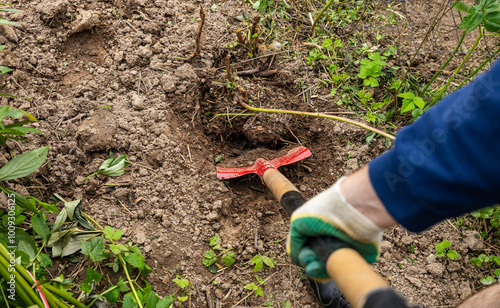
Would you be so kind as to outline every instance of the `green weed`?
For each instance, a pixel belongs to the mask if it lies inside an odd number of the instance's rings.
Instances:
[[[264,265],[267,265],[269,267],[274,268],[276,263],[276,261],[269,257],[260,255],[261,254],[258,254],[254,256],[249,262],[254,264],[254,267],[253,272],[254,272],[258,271],[263,268]]]
[[[229,267],[234,264],[235,260],[235,253],[228,249],[224,250],[217,254],[214,250],[221,250],[220,239],[219,235],[215,234],[210,240],[210,245],[212,249],[205,251],[203,257],[203,261],[202,259],[203,264],[211,273],[215,274],[220,266],[222,269],[222,266],[218,264],[220,257],[220,263],[227,267]]]
[[[451,246],[452,243],[446,240],[441,241],[443,242],[438,243],[435,245],[436,255],[438,257],[445,257],[445,256],[453,260],[459,257],[461,255],[455,250],[451,250],[447,249]]]

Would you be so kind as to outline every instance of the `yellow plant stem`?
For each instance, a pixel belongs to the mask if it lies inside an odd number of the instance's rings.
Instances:
[[[241,102],[241,105],[248,110],[251,111],[266,113],[270,113],[291,114],[296,115],[309,116],[329,119],[339,121],[357,126],[385,137],[395,141],[395,136],[357,121],[342,117],[329,115],[321,113],[304,112],[288,110],[278,109],[268,109],[252,107],[245,103]]]
[[[434,105],[442,96],[456,76],[461,70],[474,51],[480,41],[484,35],[484,32],[482,27],[480,25],[479,30],[479,35],[471,48],[459,66],[453,73],[448,80],[444,87],[442,87],[440,91],[435,97],[429,104],[429,107]]]
[[[42,307],[44,306],[41,300],[36,293],[30,286],[26,280],[24,280],[22,276],[16,271],[13,272],[13,273],[15,277],[16,287],[17,290],[22,292],[18,293],[22,296],[23,291],[27,297],[35,304],[40,306],[38,307]],[[8,278],[3,275],[5,275],[9,266],[9,262],[2,256],[1,258],[0,256],[0,267],[2,267],[2,275],[4,278]],[[25,299],[23,299],[24,303]],[[1,246],[3,247],[3,245],[0,245]]]

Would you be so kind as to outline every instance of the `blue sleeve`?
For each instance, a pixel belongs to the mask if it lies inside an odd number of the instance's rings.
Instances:
[[[431,108],[415,122],[405,127],[398,132],[394,147],[369,163],[369,171],[370,179],[376,192],[393,218],[404,227],[414,232],[420,232],[440,221],[500,202],[500,62],[497,62],[490,70],[477,78],[471,84],[448,96],[435,106]]]

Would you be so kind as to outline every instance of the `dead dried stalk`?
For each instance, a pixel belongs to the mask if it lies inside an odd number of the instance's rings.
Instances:
[[[226,57],[226,69],[227,79],[229,82],[233,82],[233,79],[231,71],[230,62],[230,57],[229,53]]]
[[[198,30],[196,34],[195,41],[195,52],[192,57],[193,59],[201,54],[201,40],[202,32],[205,21],[205,14],[203,10],[203,8],[200,4],[200,19],[201,17],[200,24]]]

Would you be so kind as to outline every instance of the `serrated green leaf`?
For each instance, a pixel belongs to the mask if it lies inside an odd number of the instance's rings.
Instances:
[[[156,308],[167,308],[171,307],[174,301],[175,301],[175,296],[173,295],[169,295],[171,296],[167,296],[159,301],[156,306]]]
[[[418,97],[414,97],[413,102],[416,106],[422,109],[424,108],[425,104],[424,100],[422,98],[417,96]]]
[[[48,241],[50,237],[51,233],[49,228],[43,219],[37,215],[33,215],[35,216],[32,216],[31,222],[33,229],[44,241]]]
[[[88,255],[93,262],[95,262],[106,259],[105,258],[104,253],[104,241],[102,237],[95,237],[88,241],[83,241],[81,244],[81,251],[83,254]]]
[[[116,255],[117,255],[122,252],[127,251],[128,251],[128,247],[124,245],[120,244],[110,244],[109,246],[111,251]]]
[[[127,294],[126,294],[123,299],[123,303],[122,308],[136,308],[136,304],[134,299],[131,293]]]
[[[124,232],[123,230],[117,230],[109,226],[106,226],[104,229],[105,235],[107,239],[111,241],[111,240],[115,241],[120,239]]]
[[[125,261],[129,264],[139,269],[145,274],[151,272],[151,268],[146,264],[144,257],[140,254],[134,253],[132,253],[124,257]]]
[[[158,295],[156,293],[152,292],[147,296],[146,304],[145,308],[156,308],[157,304],[159,301]]]
[[[49,146],[40,148],[22,154],[12,159],[0,169],[0,181],[5,181],[20,178],[28,175],[32,173],[38,169],[46,160],[48,152]]]
[[[52,267],[52,258],[48,255],[43,253],[38,255],[37,259],[40,263],[40,266],[43,267]]]
[[[210,246],[213,246],[219,243],[220,238],[218,234],[217,233],[212,237],[210,239]]]
[[[412,99],[404,99],[402,103],[401,114],[405,113],[414,109],[415,109],[415,106]]]

